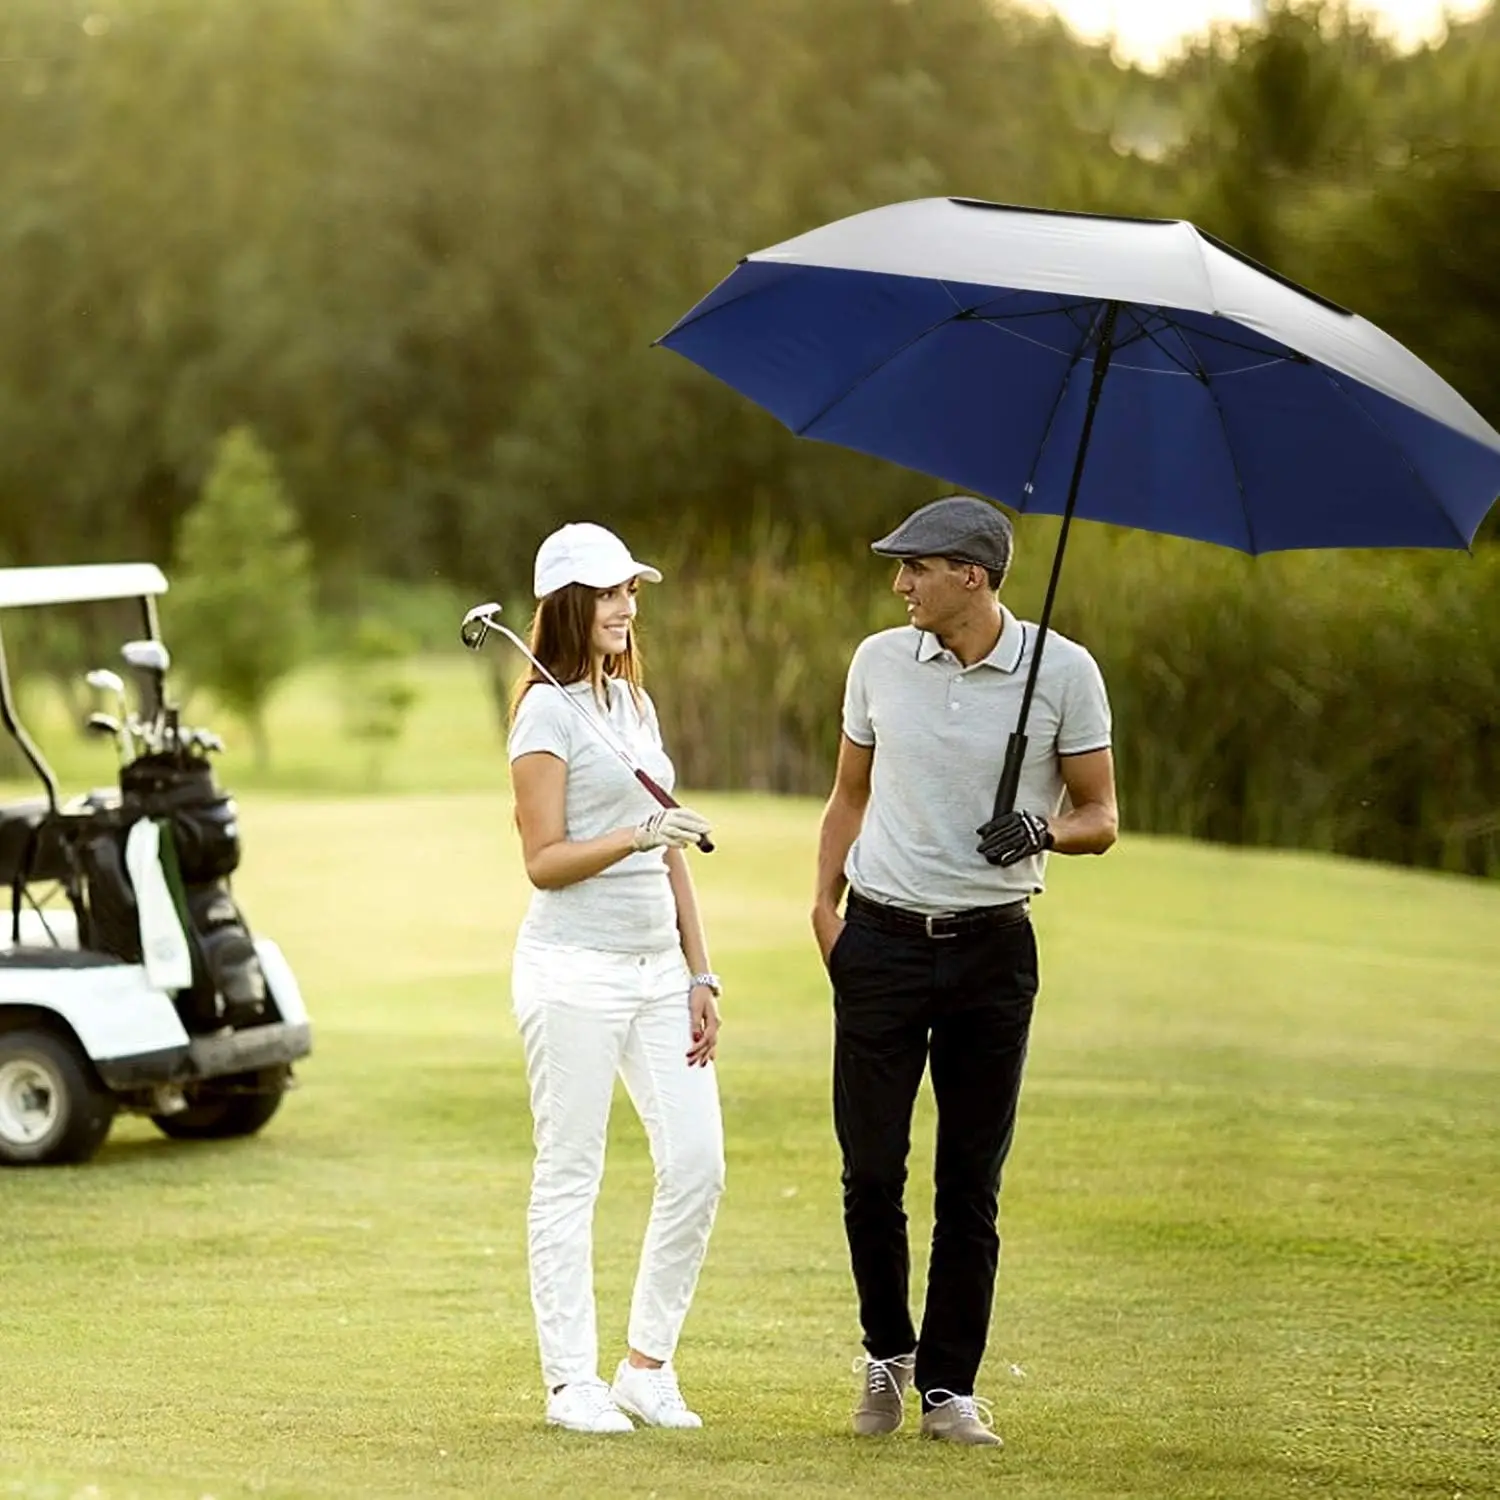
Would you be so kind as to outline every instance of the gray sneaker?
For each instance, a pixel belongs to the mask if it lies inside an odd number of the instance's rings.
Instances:
[[[1003,1446],[1003,1440],[993,1430],[993,1418],[989,1401],[969,1395],[960,1395],[944,1390],[934,1390],[926,1394],[933,1406],[922,1414],[921,1427],[923,1437],[964,1445],[977,1446]]]
[[[865,1355],[854,1360],[853,1368],[856,1373],[863,1371],[865,1379],[861,1400],[853,1416],[853,1431],[858,1436],[877,1436],[889,1434],[900,1427],[904,1414],[903,1400],[914,1379],[915,1352],[882,1360]]]

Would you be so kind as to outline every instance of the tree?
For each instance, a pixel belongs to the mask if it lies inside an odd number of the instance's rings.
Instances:
[[[270,760],[263,713],[274,686],[298,665],[306,651],[312,619],[313,587],[310,552],[271,456],[250,428],[236,427],[221,437],[201,499],[182,519],[176,549],[176,579],[168,599],[176,653],[190,679],[212,691],[250,730],[258,768]]]
[[[344,651],[340,685],[345,733],[366,748],[365,780],[371,790],[383,786],[384,754],[398,742],[418,693],[405,674],[405,663],[411,654],[413,641],[401,631],[375,618],[360,618]]]

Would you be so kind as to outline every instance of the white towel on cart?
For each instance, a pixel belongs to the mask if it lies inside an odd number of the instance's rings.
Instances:
[[[187,939],[160,861],[160,827],[149,818],[141,818],[131,828],[126,840],[125,861],[135,893],[144,966],[152,985],[166,992],[189,988],[192,982],[191,956]]]

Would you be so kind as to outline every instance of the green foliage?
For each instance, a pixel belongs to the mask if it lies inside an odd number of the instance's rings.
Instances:
[[[683,751],[695,779],[808,787],[828,747],[833,670],[787,663],[832,647],[781,648],[821,623],[829,640],[857,635],[871,607],[858,580],[841,593],[801,530],[822,536],[836,559],[933,491],[924,478],[833,447],[796,441],[769,416],[650,343],[746,253],[833,217],[902,197],[949,192],[1075,208],[1191,218],[1395,333],[1493,420],[1500,416],[1500,214],[1500,12],[1453,25],[1443,46],[1399,56],[1358,9],[1330,0],[1274,0],[1259,25],[1219,26],[1157,76],[1122,67],[1017,0],[748,0],[729,6],[662,0],[132,0],[128,6],[6,0],[0,18],[0,138],[27,146],[0,154],[0,551],[17,564],[168,556],[226,429],[248,422],[278,459],[334,619],[364,614],[372,576],[401,580],[432,601],[375,610],[431,649],[451,649],[438,598],[522,597],[536,542],[559,521],[592,517],[621,528],[639,548],[682,559],[692,589],[676,597],[745,685],[750,738],[686,718],[708,694],[710,652],[682,674]],[[1380,731],[1387,758],[1339,783],[1392,825],[1360,833],[1342,812],[1334,841],[1400,858],[1487,864],[1467,833],[1462,855],[1441,828],[1481,828],[1492,813],[1468,790],[1428,818],[1414,789],[1448,763],[1419,707],[1431,698],[1413,664],[1397,697],[1414,723]],[[1221,670],[1259,672],[1261,654],[1232,633],[1266,626],[1254,593],[1282,564],[1241,575],[1202,548],[1171,552],[1171,604],[1154,611],[1157,697],[1114,668],[1123,713],[1150,720],[1187,667],[1162,645],[1179,624]],[[1200,783],[1187,753],[1157,757],[1195,802],[1239,797],[1240,809],[1192,815],[1121,767],[1146,822],[1248,838],[1323,838],[1306,786],[1282,816],[1250,811],[1280,786],[1218,758]],[[1323,703],[1332,677],[1375,675],[1334,601],[1287,564],[1309,633],[1348,655],[1330,667],[1289,653],[1280,670]],[[1259,678],[1221,714],[1226,744],[1265,741],[1270,690]],[[1406,600],[1420,567],[1393,557],[1326,577]],[[802,569],[829,603],[826,621],[799,594]],[[1479,751],[1456,770],[1465,787],[1490,764]],[[1110,617],[1111,641],[1152,622]],[[675,623],[647,643],[674,652]]]
[[[1500,732],[1500,553],[1307,553],[1253,559],[1221,549],[1097,526],[1074,529],[1054,623],[1094,651],[1110,688],[1125,827],[1221,841],[1311,848],[1474,873],[1500,875]],[[866,554],[823,552],[772,526],[730,557],[685,557],[643,601],[641,626],[650,683],[669,744],[687,785],[825,793],[830,783],[847,658],[862,634],[902,622],[885,565]],[[1004,596],[1018,613],[1036,618],[1052,556],[1056,522],[1022,519],[1016,569]]]
[[[265,761],[264,709],[273,688],[296,668],[305,651],[311,626],[313,590],[310,553],[270,454],[248,428],[236,427],[221,439],[201,501],[183,518],[176,550],[173,587],[163,613],[169,623],[171,648],[192,681],[206,688],[250,726],[259,760]]]
[[[384,757],[398,742],[419,694],[409,678],[408,666],[414,642],[397,628],[384,621],[369,617],[358,620],[344,649],[339,684],[345,733],[367,749],[367,784],[373,788],[383,784]]]

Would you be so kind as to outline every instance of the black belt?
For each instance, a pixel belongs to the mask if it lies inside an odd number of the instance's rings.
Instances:
[[[1006,904],[973,908],[950,914],[928,916],[864,898],[851,889],[847,896],[846,914],[857,914],[862,923],[884,930],[909,935],[921,935],[934,939],[952,938],[965,934],[1014,925],[1029,918],[1029,899],[1024,897]]]

